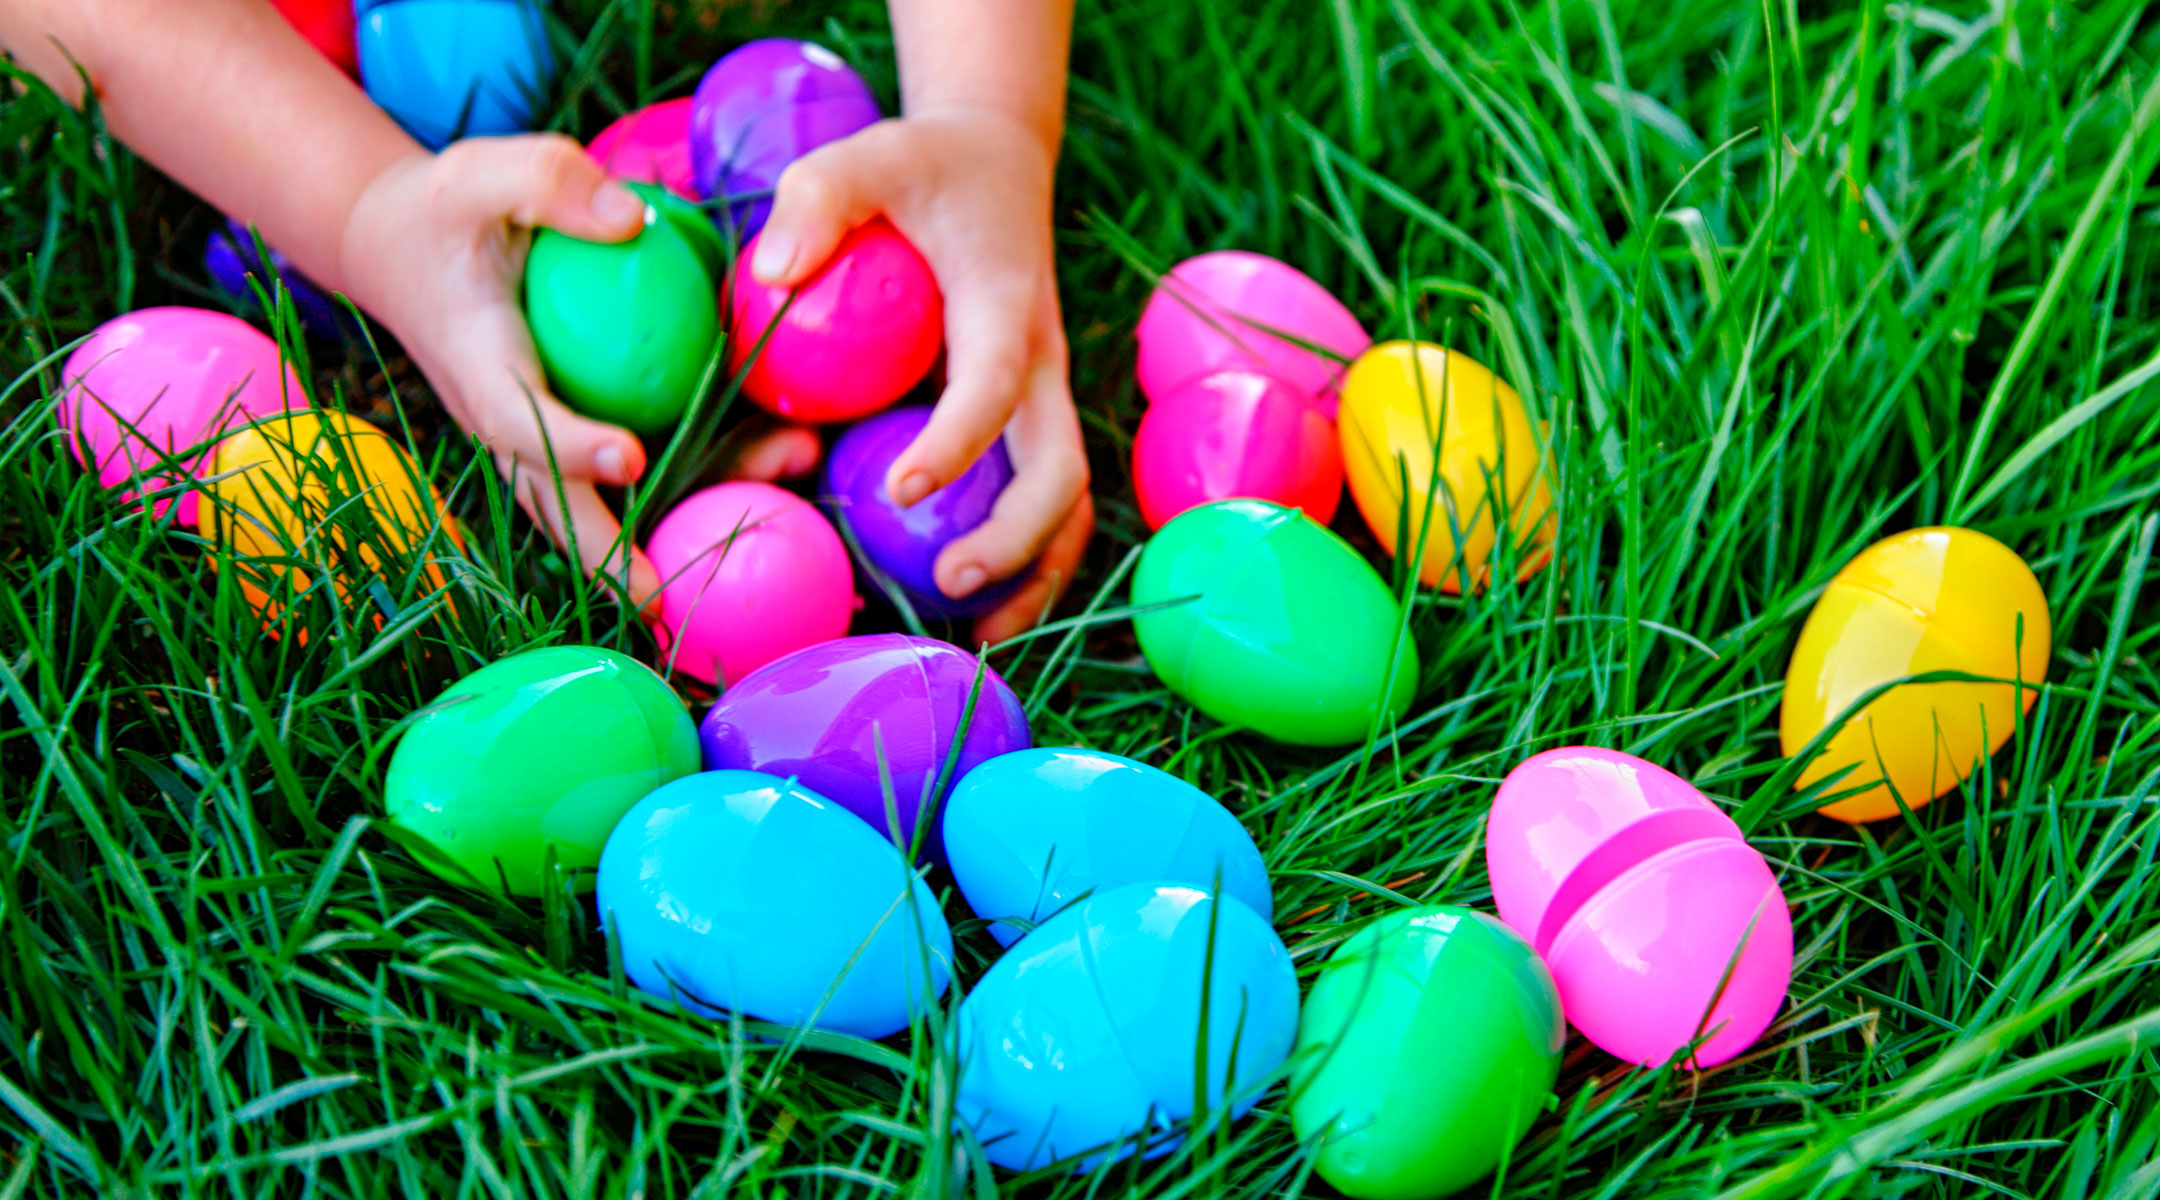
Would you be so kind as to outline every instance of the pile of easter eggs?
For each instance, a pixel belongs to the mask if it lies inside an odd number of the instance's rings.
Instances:
[[[838,437],[819,488],[827,512],[769,483],[726,482],[686,497],[657,523],[645,547],[663,582],[660,629],[676,669],[709,683],[734,682],[779,656],[844,635],[857,605],[848,544],[887,594],[925,619],[952,620],[984,615],[1008,598],[1018,583],[986,588],[959,601],[943,595],[931,572],[940,550],[985,521],[1013,472],[1002,445],[994,446],[960,478],[908,509],[893,505],[884,488],[890,466],[927,424],[928,408],[890,408],[928,375],[942,346],[943,300],[927,265],[906,239],[881,218],[850,231],[818,274],[793,291],[759,284],[748,270],[780,174],[802,155],[878,121],[878,105],[867,84],[836,55],[810,43],[773,38],[746,44],[712,66],[691,96],[656,104],[621,118],[592,141],[587,152],[648,200],[646,227],[629,241],[603,246],[544,230],[536,234],[525,274],[525,303],[536,346],[555,389],[573,408],[647,435],[663,435],[682,421],[712,376],[721,350],[744,395],[777,417],[814,426],[860,421]],[[729,245],[750,238],[728,267]]]

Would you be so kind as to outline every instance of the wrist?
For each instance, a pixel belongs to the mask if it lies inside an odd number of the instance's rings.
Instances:
[[[386,233],[395,237],[394,218],[384,212],[397,207],[395,199],[409,187],[412,174],[427,168],[436,157],[413,143],[408,150],[386,155],[350,198],[339,226],[334,281],[317,281],[347,295],[353,302],[380,319],[380,300],[369,267],[380,259],[380,240]]]
[[[1021,135],[1042,151],[1046,161],[1054,166],[1062,141],[1062,114],[1030,113],[1020,106],[1004,100],[952,97],[928,99],[905,105],[903,115],[904,119],[934,122],[949,121],[993,125]]]

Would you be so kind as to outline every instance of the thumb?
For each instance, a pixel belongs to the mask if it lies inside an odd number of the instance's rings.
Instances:
[[[465,139],[451,144],[439,155],[451,184],[443,203],[474,224],[505,220],[520,227],[546,227],[587,241],[618,242],[635,235],[645,225],[646,201],[610,177],[574,140],[558,133]]]
[[[882,210],[878,181],[886,175],[882,169],[884,139],[877,136],[878,125],[868,130],[821,148],[789,165],[777,181],[770,218],[752,246],[751,275],[768,287],[796,287],[820,270],[844,236]]]

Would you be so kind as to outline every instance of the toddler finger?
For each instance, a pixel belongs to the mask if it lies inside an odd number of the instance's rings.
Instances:
[[[747,423],[738,429],[722,452],[730,461],[727,473],[728,479],[770,482],[807,475],[816,468],[822,449],[817,433],[802,426]]]
[[[449,370],[458,403],[454,415],[498,456],[508,455],[546,475],[552,463],[566,478],[625,486],[642,476],[647,461],[642,443],[626,430],[573,412],[547,390],[522,317],[506,302],[479,313],[463,331]]]
[[[1087,489],[1089,474],[1076,417],[1069,401],[1032,403],[1016,417],[1007,434],[1018,470],[992,509],[988,520],[941,551],[934,572],[939,587],[948,597],[965,597],[990,581],[1011,577],[1038,557]]]
[[[977,621],[974,630],[976,642],[994,645],[1031,629],[1046,617],[1056,602],[1069,590],[1095,526],[1092,496],[1084,490],[1045,548],[1027,583],[1001,606]]]
[[[948,382],[922,432],[890,465],[884,486],[895,504],[907,508],[964,473],[1004,431],[1024,393],[1048,387],[1065,387],[1062,355],[1032,356],[1028,313],[1034,308],[1037,293],[1002,276],[955,288],[947,293]]]
[[[521,227],[547,227],[588,241],[617,242],[635,235],[646,220],[645,200],[609,177],[572,138],[559,134],[532,134],[515,136],[472,138],[456,141],[440,153],[448,179],[442,199],[457,214],[477,224],[505,219]]]
[[[619,598],[632,598],[648,616],[658,611],[660,576],[641,550],[630,543],[617,518],[590,483],[566,479],[558,482],[543,469],[535,470],[520,464],[505,464],[519,503],[531,519],[565,550],[573,550],[581,568],[613,589]]]
[[[888,176],[879,128],[875,127],[820,148],[789,165],[777,180],[770,217],[750,248],[752,276],[769,287],[792,287],[801,284],[823,266],[845,234],[881,211],[880,179]]]

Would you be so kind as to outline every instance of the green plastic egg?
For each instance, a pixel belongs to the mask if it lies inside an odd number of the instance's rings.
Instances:
[[[649,185],[632,185],[648,203],[645,229],[626,243],[591,243],[545,228],[534,233],[524,278],[526,316],[542,363],[557,394],[581,413],[643,433],[660,433],[679,420],[694,395],[720,336],[716,283],[723,270],[724,248],[710,223],[695,206]]]
[[[618,819],[651,790],[701,769],[696,730],[680,698],[651,668],[613,651],[583,645],[529,650],[484,667],[450,687],[405,733],[388,768],[387,816],[424,864],[448,880],[529,896],[541,893],[549,848],[562,868],[590,872]]]
[[[1150,538],[1135,570],[1132,598],[1137,607],[1190,597],[1197,599],[1135,616],[1136,637],[1150,666],[1169,688],[1218,720],[1296,745],[1332,746],[1362,742],[1377,714],[1399,719],[1412,701],[1419,663],[1415,645],[1405,636],[1396,648],[1402,610],[1377,573],[1347,543],[1296,510],[1260,500],[1236,499],[1201,505],[1177,516]]]
[[[1497,920],[1457,905],[1404,910],[1375,921],[1343,943],[1322,966],[1302,1012],[1291,1088],[1293,1129],[1301,1139],[1321,1136],[1317,1172],[1353,1200],[1430,1200],[1461,1190],[1493,1171],[1538,1118],[1557,1078],[1566,1026],[1555,983],[1530,946]]]

